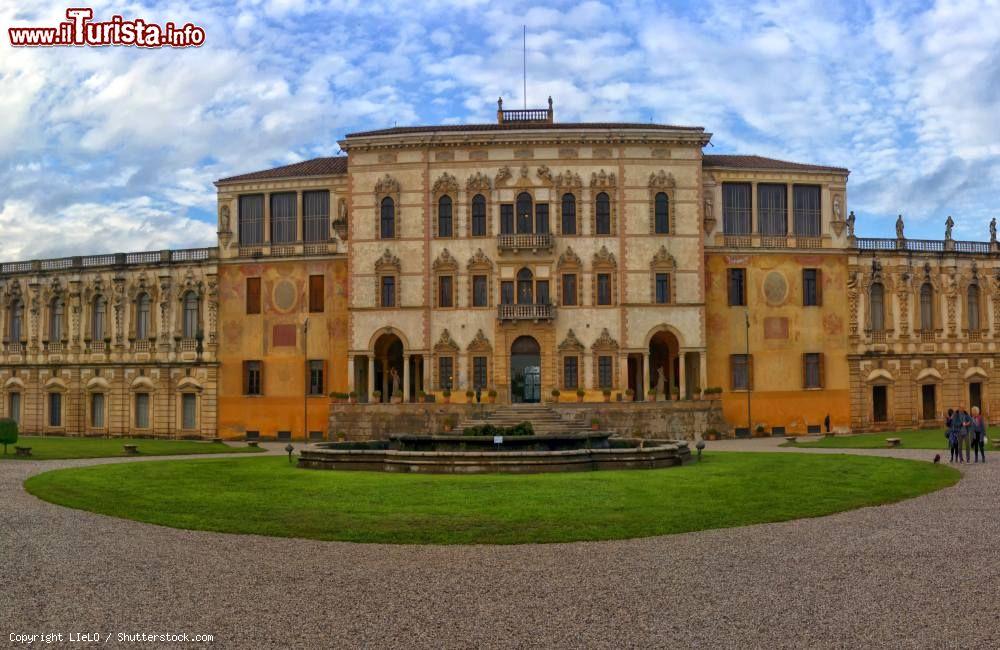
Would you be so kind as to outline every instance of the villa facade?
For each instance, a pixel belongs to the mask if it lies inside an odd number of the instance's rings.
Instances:
[[[362,405],[421,402],[429,395],[464,403],[466,392],[494,394],[500,403],[639,401],[686,402],[717,386],[725,419],[739,433],[751,426],[777,434],[937,424],[951,402],[980,403],[990,412],[1000,300],[994,284],[996,245],[946,241],[931,245],[856,238],[847,201],[847,169],[744,156],[703,154],[711,136],[703,128],[649,124],[555,122],[551,104],[546,110],[498,111],[496,124],[394,128],[350,134],[339,143],[346,156],[321,158],[218,180],[218,247],[5,263],[0,268],[0,415],[17,418],[28,432],[287,438],[326,437],[332,394],[352,392]]]

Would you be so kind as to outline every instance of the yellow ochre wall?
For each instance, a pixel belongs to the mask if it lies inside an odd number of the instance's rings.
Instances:
[[[829,413],[832,429],[850,427],[849,372],[847,361],[847,256],[840,251],[820,252],[794,253],[707,253],[706,258],[706,319],[708,335],[708,386],[721,387],[724,416],[733,427],[745,427],[747,419],[746,391],[730,391],[729,355],[746,353],[745,307],[728,306],[727,268],[747,268],[747,299],[750,317],[750,351],[753,361],[753,389],[751,395],[751,410],[753,429],[762,424],[769,432],[772,427],[785,427],[787,434],[804,434],[809,425],[821,425]],[[817,268],[822,270],[822,306],[802,307],[802,272],[803,268]],[[803,389],[803,353],[824,353],[823,389]]]
[[[329,392],[347,392],[347,260],[341,257],[222,264],[219,271],[221,335],[220,347],[219,435],[224,438],[243,438],[247,430],[257,430],[264,439],[276,437],[278,430],[291,431],[292,438],[301,440],[307,431],[328,431]],[[327,360],[324,394],[306,398],[308,409],[308,428],[303,428],[303,397],[306,391],[306,360]],[[263,369],[263,396],[243,396],[243,364],[244,360],[261,360]],[[309,275],[324,275],[324,311],[310,313],[308,302]],[[248,277],[261,277],[261,314],[246,315],[246,281]],[[274,331],[275,325],[295,325],[295,345],[275,346]],[[309,320],[308,357],[303,345],[302,326],[306,316]]]

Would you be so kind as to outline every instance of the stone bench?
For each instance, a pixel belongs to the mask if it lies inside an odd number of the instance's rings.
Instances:
[[[133,444],[125,444],[123,446],[124,452],[128,455],[136,455],[139,453],[137,445]]]
[[[247,441],[247,446],[253,448],[257,448],[259,447],[259,443],[255,440],[250,440],[252,441]]]
[[[15,455],[17,456],[30,457],[32,449],[31,447],[19,446],[15,446]]]
[[[901,443],[901,438],[886,438],[887,447],[899,447]]]
[[[797,437],[793,436],[785,436],[784,438],[786,442],[791,443],[795,443],[797,439]]]

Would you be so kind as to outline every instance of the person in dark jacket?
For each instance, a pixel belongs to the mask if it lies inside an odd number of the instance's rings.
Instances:
[[[959,447],[960,439],[960,418],[958,413],[949,408],[947,421],[946,435],[948,439],[950,454],[950,463],[961,462],[961,456]]]
[[[985,420],[981,414],[979,408],[974,406],[971,411],[971,419],[972,423],[971,430],[971,443],[974,455],[974,462],[979,462],[980,456],[985,464],[985,445],[986,427]]]
[[[962,459],[964,450],[964,463],[971,462],[971,448],[972,420],[966,410],[961,405],[953,416],[953,423],[958,432],[959,438],[959,449],[958,447],[959,462],[963,462]]]

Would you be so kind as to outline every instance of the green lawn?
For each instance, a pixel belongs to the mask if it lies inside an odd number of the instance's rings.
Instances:
[[[221,443],[197,441],[127,438],[83,438],[20,436],[15,446],[26,446],[32,448],[32,457],[15,457],[14,445],[9,445],[6,457],[0,452],[0,460],[40,460],[107,457],[125,456],[123,449],[123,444],[137,444],[140,456],[204,454],[228,453],[262,451],[244,446],[231,446]]]
[[[178,528],[343,541],[415,544],[506,544],[632,538],[811,517],[908,498],[955,484],[961,475],[949,467],[921,462],[860,456],[730,452],[706,455],[703,462],[669,469],[520,475],[420,475],[297,469],[283,457],[190,460],[109,465],[53,471],[28,478],[25,489],[41,498],[61,505]]]
[[[932,449],[948,451],[948,443],[944,436],[944,429],[928,429],[926,430],[886,432],[881,433],[838,436],[822,439],[812,442],[801,441],[793,443],[785,443],[781,446],[795,446],[807,448],[886,448],[886,438],[901,438],[900,448],[909,449]],[[990,428],[986,436],[992,440],[1000,431],[1000,429]]]

